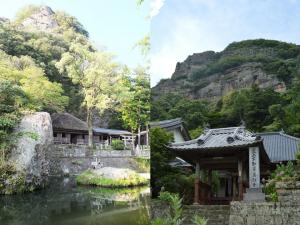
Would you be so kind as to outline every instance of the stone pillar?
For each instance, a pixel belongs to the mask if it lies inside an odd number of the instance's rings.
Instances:
[[[250,147],[249,150],[249,188],[260,188],[260,165],[259,152],[259,148],[257,147]]]
[[[248,188],[244,197],[244,201],[251,202],[260,202],[265,201],[265,195],[262,191],[262,189],[260,186],[260,164],[259,151],[259,147],[249,147],[249,190]]]
[[[196,177],[195,178],[195,183],[194,198],[194,204],[199,204],[200,200],[199,198],[200,186],[200,166],[199,162],[196,162],[196,169],[195,173]]]

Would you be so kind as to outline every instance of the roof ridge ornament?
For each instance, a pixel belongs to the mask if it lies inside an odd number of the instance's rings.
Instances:
[[[229,144],[235,141],[234,137],[230,136],[228,136],[227,139],[227,141]]]
[[[210,129],[210,124],[207,122],[206,121],[203,125],[204,129],[204,133],[207,133]]]
[[[240,122],[240,127],[242,128],[246,128],[246,124],[244,120],[242,118]]]

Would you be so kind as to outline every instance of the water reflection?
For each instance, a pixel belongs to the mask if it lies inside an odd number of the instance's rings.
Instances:
[[[23,195],[5,196],[0,196],[0,224],[3,225],[145,225],[149,223],[149,197],[147,188],[121,189],[117,189],[113,190],[109,189],[98,188],[78,187],[72,178],[68,178],[63,180],[53,179],[50,187],[44,190],[37,192]]]

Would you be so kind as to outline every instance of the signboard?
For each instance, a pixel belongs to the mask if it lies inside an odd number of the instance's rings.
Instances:
[[[249,187],[252,188],[259,188],[260,186],[260,170],[259,153],[259,148],[257,147],[250,147],[249,150]]]

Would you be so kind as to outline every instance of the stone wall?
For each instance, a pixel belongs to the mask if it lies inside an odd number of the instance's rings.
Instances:
[[[87,169],[91,168],[91,163],[97,160],[100,162],[101,166],[108,167],[127,168],[139,171],[139,167],[135,160],[134,160],[130,150],[92,150],[87,147],[89,146],[81,145],[53,145],[51,149],[48,153],[48,158],[50,166],[50,175],[55,176],[77,175]],[[150,158],[150,151],[144,150],[137,156],[140,157]]]
[[[284,225],[300,225],[300,182],[291,185],[283,184],[276,185],[279,202],[239,202],[237,201],[231,202],[230,206],[220,205],[184,205],[183,208],[184,225],[189,225],[193,224],[191,221],[195,214],[206,218],[208,221],[207,225]],[[170,213],[170,209],[168,205],[156,200],[152,200],[151,205],[151,218],[164,217]]]
[[[229,219],[229,212],[230,206],[228,205],[184,205],[183,208],[183,215],[184,220],[182,224],[187,225],[195,225],[192,222],[194,216],[197,215],[201,216],[207,219],[208,220],[207,225],[228,225]],[[152,200],[151,205],[151,218],[158,218],[158,217],[162,218],[169,214],[169,209],[168,205],[163,203],[163,202],[156,200]]]
[[[275,202],[252,203],[242,202],[232,202],[230,209],[230,225],[294,225],[300,225],[300,183],[289,187],[287,186],[282,186],[277,190],[279,202],[273,203]]]

